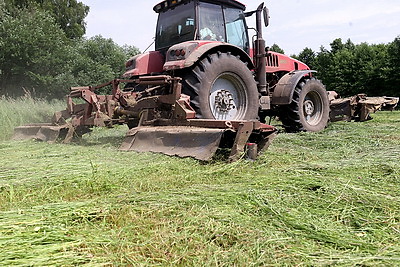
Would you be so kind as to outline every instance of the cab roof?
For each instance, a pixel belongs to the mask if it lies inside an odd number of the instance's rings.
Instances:
[[[238,1],[234,0],[165,0],[154,6],[153,10],[157,13],[163,12],[171,8],[172,7],[185,3],[196,1],[211,3],[216,4],[221,4],[232,7],[240,9],[244,11],[246,8],[246,6]]]

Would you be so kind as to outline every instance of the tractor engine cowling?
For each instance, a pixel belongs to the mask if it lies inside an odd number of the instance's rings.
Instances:
[[[126,63],[126,72],[122,75],[124,78],[128,78],[136,76],[149,74],[154,73],[159,73],[163,72],[163,67],[165,59],[162,53],[158,51],[152,51],[141,54],[137,55],[129,59]]]

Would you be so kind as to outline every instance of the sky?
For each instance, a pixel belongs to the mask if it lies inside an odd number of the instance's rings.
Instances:
[[[270,26],[264,30],[264,37],[269,47],[276,43],[289,55],[298,54],[306,47],[319,51],[320,47],[330,48],[329,44],[336,38],[340,38],[344,41],[350,38],[356,44],[366,42],[370,44],[389,43],[400,35],[400,0],[267,0],[264,1],[270,12]],[[162,0],[80,0],[90,7],[90,12],[86,19],[87,26],[86,37],[101,35],[106,38],[112,38],[118,45],[133,45],[143,51],[152,43],[158,15],[153,11],[153,6]],[[239,0],[247,6],[247,11],[255,10],[262,0]],[[247,19],[249,26],[254,26],[255,16]],[[250,32],[252,36],[254,32]]]

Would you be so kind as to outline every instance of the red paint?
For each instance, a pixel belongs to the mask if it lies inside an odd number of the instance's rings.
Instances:
[[[148,74],[154,73],[158,73],[163,72],[163,65],[165,60],[163,55],[158,51],[150,51],[152,52],[147,52],[143,54],[138,55],[133,59],[131,59],[137,61],[133,64],[135,64],[135,68],[127,71],[123,74],[123,77],[129,77]]]

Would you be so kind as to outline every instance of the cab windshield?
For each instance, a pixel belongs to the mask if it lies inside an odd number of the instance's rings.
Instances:
[[[194,40],[195,32],[195,10],[194,1],[186,4],[180,5],[171,10],[159,14],[156,36],[156,41],[155,46],[156,50],[160,50],[182,42]]]

